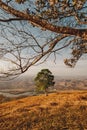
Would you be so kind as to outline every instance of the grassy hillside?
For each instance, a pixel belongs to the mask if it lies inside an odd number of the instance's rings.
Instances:
[[[50,94],[48,96],[42,95],[38,96],[34,96],[16,100],[5,103],[0,104],[0,130],[87,130],[87,91],[76,91],[74,92],[62,92]]]

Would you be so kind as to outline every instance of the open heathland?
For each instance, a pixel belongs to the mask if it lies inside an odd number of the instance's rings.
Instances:
[[[84,91],[68,91],[62,92],[64,91],[48,94],[50,95],[46,96],[44,94],[36,96],[32,96],[20,99],[18,99],[11,101],[5,102],[1,104],[0,105],[0,130],[87,130],[87,92],[86,90]]]

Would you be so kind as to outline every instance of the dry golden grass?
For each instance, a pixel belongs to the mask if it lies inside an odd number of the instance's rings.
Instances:
[[[48,96],[42,95],[38,96],[34,96],[16,100],[5,103],[0,104],[0,130],[87,130],[87,91],[76,91],[74,92],[62,92],[49,94]]]

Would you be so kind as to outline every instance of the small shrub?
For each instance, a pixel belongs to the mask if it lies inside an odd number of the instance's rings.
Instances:
[[[87,95],[82,95],[78,98],[81,100],[87,100]]]
[[[55,102],[51,102],[50,105],[53,106],[57,106],[59,104]]]

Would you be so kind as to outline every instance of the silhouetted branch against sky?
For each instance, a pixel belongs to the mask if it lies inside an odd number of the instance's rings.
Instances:
[[[49,56],[53,54],[55,59],[57,60],[56,57],[57,53],[61,50],[66,48],[70,48],[71,50],[71,58],[65,59],[64,62],[67,66],[74,67],[79,59],[85,54],[87,53],[87,1],[85,0],[77,0],[79,1],[73,0],[63,0],[57,1],[59,0],[52,0],[54,1],[46,0],[33,0],[35,1],[27,0],[18,0],[14,1],[0,0],[0,61],[1,66],[5,65],[6,67],[5,69],[1,68],[0,77],[13,77],[25,72],[32,66],[41,61],[46,61],[46,60]]]

